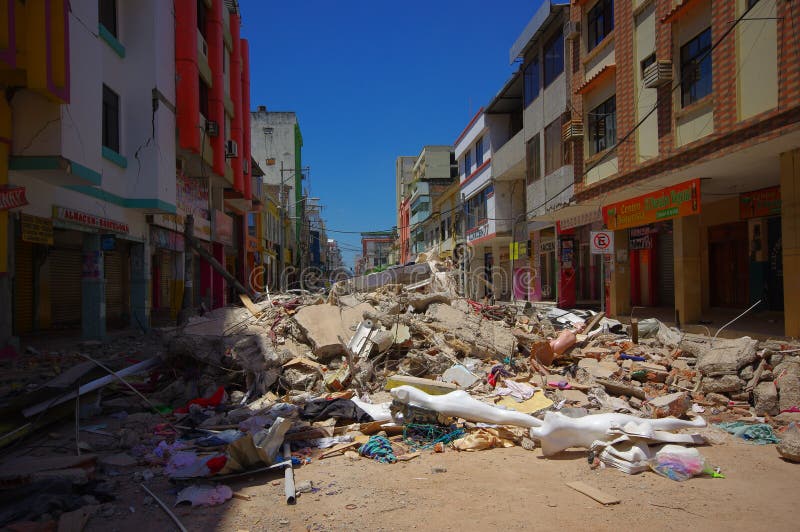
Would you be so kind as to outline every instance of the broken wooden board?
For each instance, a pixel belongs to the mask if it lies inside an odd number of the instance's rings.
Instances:
[[[353,441],[353,442],[338,444],[322,453],[318,458],[323,459],[334,455],[347,449],[357,446],[362,445],[357,441]]]
[[[619,498],[613,497],[594,487],[579,481],[575,481],[573,482],[567,482],[566,485],[571,488],[587,496],[604,505],[609,505],[618,504],[621,502]]]

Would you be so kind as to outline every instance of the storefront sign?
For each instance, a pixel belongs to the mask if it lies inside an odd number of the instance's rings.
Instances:
[[[106,251],[114,251],[116,248],[116,239],[115,235],[111,234],[101,235],[101,250]]]
[[[602,220],[602,211],[598,208],[596,209],[566,218],[557,222],[557,227],[559,232],[564,231],[585,225],[600,221]]]
[[[26,187],[10,185],[0,185],[0,211],[8,210],[29,204],[26,198]]]
[[[88,213],[65,207],[53,206],[53,218],[54,218],[89,227],[111,232],[126,234],[130,231],[127,223],[104,218]]]
[[[21,217],[21,237],[23,241],[38,244],[53,245],[53,224],[52,219],[33,216],[22,212]]]
[[[562,239],[561,242],[561,265],[562,269],[569,269],[573,268],[574,244],[574,239]]]
[[[700,213],[700,179],[694,179],[659,191],[609,205],[603,208],[603,216],[606,226],[610,230],[616,230],[639,226],[663,220]]]
[[[780,186],[772,187],[740,194],[740,219],[744,220],[746,219],[776,215],[781,214],[781,207]]]
[[[484,224],[475,228],[471,230],[467,234],[467,241],[470,242],[477,240],[488,235],[489,234],[488,230],[489,228],[488,223],[484,223]]]
[[[555,251],[555,240],[551,238],[549,239],[544,239],[540,241],[539,248],[539,253],[546,253]]]
[[[150,241],[155,247],[178,252],[183,252],[185,248],[185,244],[183,235],[179,233],[151,225],[150,228]]]
[[[647,225],[649,226],[638,227],[629,229],[629,249],[634,250],[650,249],[653,247],[652,242],[652,237],[651,235],[657,232],[654,227]]]
[[[218,210],[213,210],[213,240],[226,245],[233,246],[233,218]]]

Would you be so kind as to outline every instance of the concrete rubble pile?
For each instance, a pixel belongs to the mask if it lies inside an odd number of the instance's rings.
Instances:
[[[81,460],[63,455],[51,466],[16,464],[0,476],[5,484],[29,490],[39,478],[60,478],[79,483],[128,470],[146,483],[160,480],[188,484],[204,478],[224,482],[230,475],[286,469],[287,501],[294,500],[295,489],[287,468],[339,455],[388,463],[415,458],[426,452],[470,451],[518,445],[548,456],[575,447],[586,449],[594,467],[613,467],[630,474],[650,470],[679,480],[711,471],[706,467],[676,472],[674,462],[700,464],[703,457],[692,446],[721,441],[723,431],[705,427],[708,421],[742,437],[782,443],[777,450],[785,460],[800,461],[797,422],[800,412],[800,344],[785,342],[719,338],[682,332],[650,318],[627,325],[594,312],[528,304],[487,304],[459,298],[455,273],[433,265],[428,279],[391,279],[363,291],[342,283],[325,295],[306,293],[279,294],[191,317],[184,325],[151,331],[133,358],[131,349],[99,368],[98,360],[115,346],[80,346],[83,369],[69,368],[49,381],[5,398],[4,412],[18,409],[0,444],[18,443],[17,437],[66,417],[79,394],[81,424],[97,427],[71,443],[68,429],[62,447],[79,446]],[[193,504],[224,504],[230,493],[198,489],[182,495]],[[13,506],[0,510],[0,525],[34,516]],[[99,513],[114,497],[106,492],[94,495]],[[77,511],[82,505],[74,500],[63,507]],[[140,366],[124,368],[134,358]]]

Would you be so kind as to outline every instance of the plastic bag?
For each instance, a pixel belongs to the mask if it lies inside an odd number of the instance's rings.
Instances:
[[[676,481],[684,481],[706,472],[710,473],[714,470],[707,466],[705,459],[696,449],[675,445],[665,445],[661,450],[657,452],[650,464],[652,470],[661,475]]]

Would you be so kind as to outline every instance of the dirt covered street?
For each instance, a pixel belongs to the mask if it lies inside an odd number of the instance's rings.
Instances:
[[[540,451],[528,452],[519,447],[476,452],[426,453],[410,462],[385,465],[364,458],[354,461],[342,456],[318,461],[295,470],[297,482],[312,481],[316,492],[299,494],[296,506],[285,505],[281,474],[266,474],[229,483],[234,491],[251,496],[250,500],[233,499],[221,506],[202,508],[179,507],[174,510],[188,530],[386,530],[509,529],[538,528],[580,530],[683,530],[687,529],[716,530],[796,530],[796,520],[791,510],[800,482],[795,465],[779,459],[773,446],[750,445],[722,435],[725,443],[701,448],[711,463],[721,467],[726,479],[699,477],[679,483],[648,472],[631,477],[613,469],[590,470],[585,451],[570,451],[555,459],[543,459]],[[168,517],[147,498],[130,476],[118,477],[122,495],[111,517],[93,516],[86,529],[92,531],[139,531],[144,526],[157,531],[175,529]],[[621,499],[618,505],[604,506],[564,485],[573,480],[583,481]],[[168,501],[175,499],[168,482],[155,482],[156,493]]]

